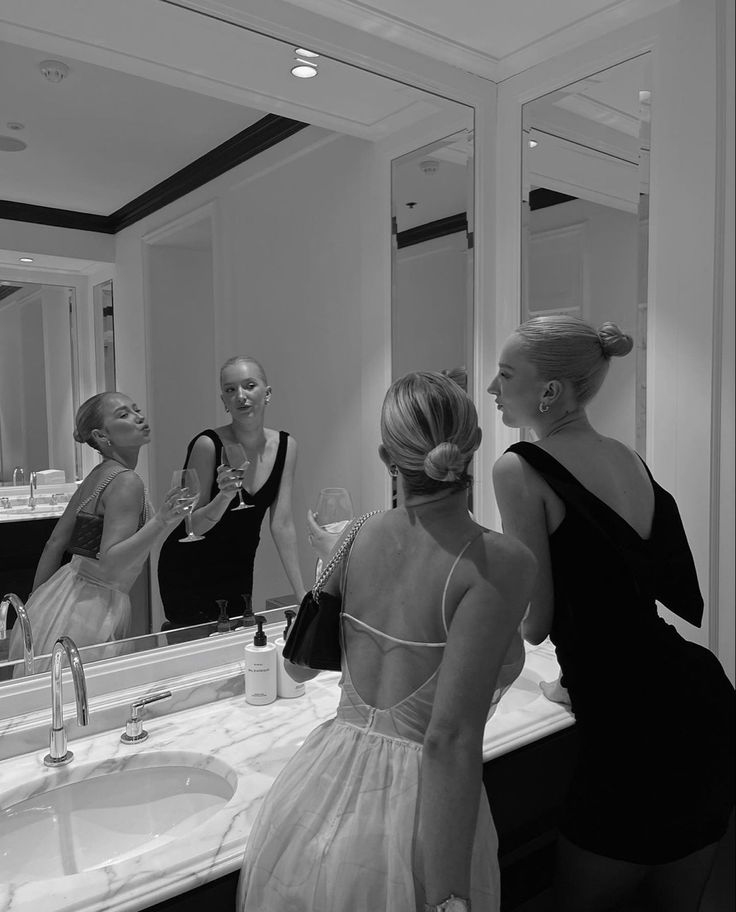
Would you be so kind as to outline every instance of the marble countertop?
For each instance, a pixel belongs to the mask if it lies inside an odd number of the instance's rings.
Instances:
[[[339,701],[338,673],[323,673],[306,685],[306,694],[294,700],[280,700],[265,706],[250,706],[241,695],[146,721],[150,738],[139,745],[122,745],[119,729],[84,738],[75,738],[68,743],[75,755],[70,765],[52,771],[43,765],[44,751],[37,751],[0,762],[0,794],[12,790],[14,802],[56,784],[73,781],[82,771],[119,769],[126,759],[163,751],[181,756],[182,761],[207,767],[209,759],[237,773],[236,791],[224,807],[181,839],[161,840],[142,854],[78,874],[35,881],[0,882],[0,912],[72,912],[135,912],[239,869],[247,837],[260,803],[276,775],[316,725],[332,717]],[[559,671],[551,645],[547,642],[527,650],[527,662],[521,676],[504,696],[486,727],[483,750],[486,761],[573,724],[570,707],[547,700],[539,690],[539,681],[554,681]]]

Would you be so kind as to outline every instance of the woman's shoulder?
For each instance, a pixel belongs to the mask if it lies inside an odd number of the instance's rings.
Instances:
[[[475,554],[468,555],[474,559],[471,565],[477,568],[478,582],[484,585],[489,585],[501,591],[512,589],[530,589],[537,569],[537,562],[531,550],[521,542],[509,535],[485,529],[473,544],[475,548]]]

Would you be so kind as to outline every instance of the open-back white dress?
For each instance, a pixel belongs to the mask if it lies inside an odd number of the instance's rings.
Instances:
[[[262,805],[249,838],[240,877],[237,908],[242,912],[421,912],[424,900],[417,832],[423,742],[432,711],[444,643],[421,640],[422,619],[417,617],[417,640],[405,640],[388,635],[349,613],[349,604],[344,602],[342,629],[343,655],[340,701],[336,717],[316,727],[278,776]],[[437,668],[420,686],[388,707],[378,709],[362,699],[350,675],[351,658],[364,641],[356,633],[360,630],[383,649],[430,650],[437,652]],[[473,912],[498,912],[500,895],[497,836],[485,792],[480,785],[478,817],[472,857],[471,896]],[[517,677],[523,665],[524,649],[519,637],[510,650],[493,701],[495,707],[503,689]],[[471,541],[452,562],[439,609],[446,634],[445,598],[450,577]]]

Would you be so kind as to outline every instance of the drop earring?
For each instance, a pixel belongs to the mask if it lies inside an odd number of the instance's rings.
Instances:
[[[399,477],[398,476],[398,467],[394,464],[393,464],[389,466],[389,475],[393,478]]]

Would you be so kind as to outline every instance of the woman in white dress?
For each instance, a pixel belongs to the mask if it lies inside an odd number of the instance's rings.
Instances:
[[[534,582],[535,562],[524,545],[476,524],[467,512],[468,465],[481,440],[474,404],[453,381],[438,373],[409,373],[391,386],[382,410],[380,455],[392,475],[400,476],[406,499],[401,507],[368,518],[341,567],[332,574],[325,591],[341,594],[343,655],[340,701],[336,717],[316,728],[279,775],[261,808],[248,841],[239,884],[238,907],[243,912],[403,912],[431,910],[497,912],[500,895],[496,835],[482,781],[482,740],[485,723],[502,691],[520,672],[525,657],[518,629]],[[294,680],[306,680],[317,673],[285,663]]]
[[[160,510],[150,517],[143,481],[135,471],[140,449],[150,441],[150,427],[138,406],[127,396],[118,392],[105,392],[88,399],[77,411],[74,435],[76,442],[86,443],[101,454],[103,460],[90,471],[69,502],[47,542],[38,563],[31,595],[26,605],[36,657],[49,654],[58,635],[69,635],[79,647],[108,642],[129,636],[131,620],[130,591],[152,549],[181,518],[183,509],[177,501],[181,490],[173,487],[167,494]],[[11,660],[23,658],[23,644],[19,623],[14,626],[8,653]],[[35,672],[49,668],[49,660],[35,661]],[[65,550],[74,554],[70,562],[61,566]]]

